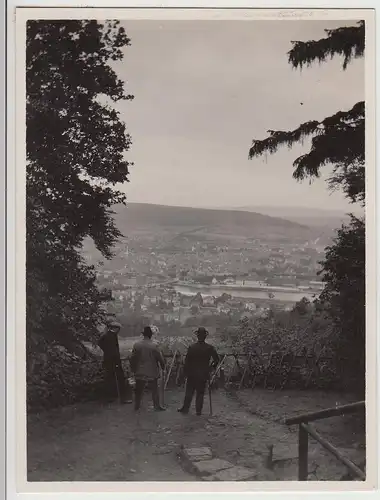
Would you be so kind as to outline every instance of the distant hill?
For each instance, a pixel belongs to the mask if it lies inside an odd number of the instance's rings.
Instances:
[[[246,206],[244,207],[238,207],[234,210],[242,211],[257,212],[274,217],[281,217],[294,222],[311,227],[316,227],[339,228],[341,225],[349,220],[348,214],[343,211],[334,210],[330,211],[328,210],[304,207],[273,207],[251,206]],[[355,212],[355,207],[352,207],[352,211]]]
[[[166,232],[177,233],[200,233],[204,235],[215,236],[260,237],[264,235],[269,238],[276,237],[283,237],[307,240],[315,236],[315,232],[306,225],[291,221],[278,217],[274,217],[255,212],[239,210],[225,210],[179,207],[137,203],[130,203],[126,206],[118,206],[114,208],[116,213],[115,217],[117,225],[123,234],[127,235],[136,231],[150,231],[154,233]]]

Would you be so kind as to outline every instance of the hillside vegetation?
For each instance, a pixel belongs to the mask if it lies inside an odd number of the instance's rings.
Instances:
[[[318,232],[308,226],[277,217],[273,217],[254,212],[238,210],[223,210],[182,207],[134,203],[130,203],[126,206],[116,206],[115,211],[115,218],[117,225],[122,233],[129,233],[136,230],[140,231],[145,230],[185,232],[189,231],[204,234],[236,235],[256,237],[263,235],[269,235],[307,240],[318,236]]]

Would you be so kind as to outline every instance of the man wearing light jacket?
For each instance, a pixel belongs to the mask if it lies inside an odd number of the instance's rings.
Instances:
[[[131,369],[135,377],[136,382],[135,389],[135,411],[140,409],[143,393],[146,386],[150,387],[152,395],[153,404],[155,411],[163,411],[166,409],[160,405],[158,386],[158,380],[160,376],[160,367],[163,371],[165,364],[164,359],[156,344],[151,340],[153,335],[152,328],[148,326],[143,330],[143,339],[134,345],[130,361]]]

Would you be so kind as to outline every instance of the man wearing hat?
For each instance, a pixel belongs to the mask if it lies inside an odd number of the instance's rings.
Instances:
[[[196,414],[201,415],[203,406],[204,396],[206,385],[210,375],[210,370],[211,366],[217,366],[219,359],[218,355],[214,347],[205,341],[209,332],[203,327],[199,327],[196,333],[198,341],[190,346],[188,349],[184,365],[184,374],[187,379],[185,396],[183,406],[178,411],[184,414],[188,414],[194,393],[196,393]],[[213,361],[212,365],[209,364],[212,359]]]
[[[160,376],[160,366],[163,370],[165,366],[164,359],[156,344],[152,340],[153,331],[151,327],[147,325],[142,333],[143,339],[134,345],[130,362],[131,368],[136,380],[135,391],[135,411],[139,410],[144,390],[147,385],[151,388],[153,404],[155,411],[163,411],[166,409],[160,405],[158,386],[158,380]]]
[[[113,320],[109,320],[106,325],[106,330],[100,339],[98,344],[103,352],[103,364],[105,371],[105,382],[106,396],[109,401],[113,401],[118,396],[120,403],[132,403],[131,394],[131,388],[128,381],[126,381],[121,363],[120,352],[118,338],[118,334],[122,326],[117,322]]]

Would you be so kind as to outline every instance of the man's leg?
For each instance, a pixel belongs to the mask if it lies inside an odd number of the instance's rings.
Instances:
[[[132,400],[133,390],[129,382],[128,377],[126,380],[125,378],[125,382],[126,390],[125,388],[126,402],[128,403],[132,403]]]
[[[187,378],[186,385],[185,396],[183,405],[178,411],[185,414],[189,412],[195,389],[195,386],[193,381],[191,378]]]
[[[135,410],[139,410],[141,403],[143,393],[145,386],[145,381],[143,380],[138,379],[136,380],[135,391]]]
[[[203,407],[205,390],[207,381],[198,381],[196,387],[196,411],[197,415],[201,415]]]
[[[104,363],[104,396],[105,400],[110,402],[114,400],[117,396],[115,381],[114,367],[112,363],[106,362],[108,363]]]
[[[129,383],[128,380],[126,383],[124,372],[122,367],[119,363],[115,368],[117,383],[118,383],[120,400],[121,403],[132,403],[131,394]]]
[[[162,411],[166,409],[160,405],[159,396],[158,381],[159,380],[155,379],[150,382],[150,383],[152,394],[152,398],[154,409],[157,411]]]

